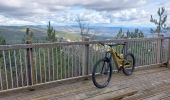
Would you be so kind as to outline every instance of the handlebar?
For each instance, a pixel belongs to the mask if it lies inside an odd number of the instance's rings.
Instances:
[[[104,46],[105,45],[107,45],[111,47],[121,45],[125,46],[127,42],[122,43],[110,44],[105,44],[101,42],[98,43]]]

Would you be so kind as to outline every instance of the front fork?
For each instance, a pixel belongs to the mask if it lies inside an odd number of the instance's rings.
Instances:
[[[105,55],[104,60],[105,58],[103,65],[102,64],[102,69],[100,73],[102,74],[103,71],[104,73],[104,74],[108,72],[109,68],[108,66],[106,67],[104,67],[105,63],[107,62],[109,65],[112,57],[110,53],[111,52],[106,52]]]
[[[122,60],[123,58],[123,54],[119,56],[122,56],[122,59],[114,57],[115,60],[117,60],[117,62],[115,62],[115,65],[118,71],[118,74],[122,69],[122,68],[124,65],[124,60]],[[112,56],[111,51],[110,53],[109,51],[105,53],[105,57],[106,61],[110,63],[112,59]],[[119,63],[119,64],[118,65],[118,63]],[[103,70],[103,69],[102,68],[102,70]]]

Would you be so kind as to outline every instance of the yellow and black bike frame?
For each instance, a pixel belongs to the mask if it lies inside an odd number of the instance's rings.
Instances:
[[[125,66],[125,59],[124,59],[124,55],[123,52],[125,48],[124,47],[123,45],[122,51],[121,54],[118,54],[115,49],[113,49],[112,47],[109,47],[109,50],[106,52],[105,56],[109,61],[111,61],[113,57],[114,62],[115,62],[115,64],[118,70],[121,70],[122,67],[126,67],[126,66],[129,66],[127,65]],[[130,64],[129,65],[130,65]]]

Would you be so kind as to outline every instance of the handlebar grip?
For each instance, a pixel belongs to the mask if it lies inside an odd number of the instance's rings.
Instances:
[[[104,46],[104,43],[100,42],[98,43]]]

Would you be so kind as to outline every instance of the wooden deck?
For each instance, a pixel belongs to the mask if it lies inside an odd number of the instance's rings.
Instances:
[[[34,91],[22,90],[14,92],[1,93],[0,96],[0,100],[121,100],[144,100],[142,99],[149,100],[161,100],[159,99],[166,100],[170,100],[170,68],[161,67],[157,68],[135,71],[133,75],[131,76],[126,76],[121,73],[118,73],[114,74],[110,83],[109,86],[103,89],[97,89],[93,84],[91,80],[92,79],[86,80],[80,80],[75,82],[75,81],[70,83],[66,82],[66,83],[55,86],[47,86],[42,88],[38,88]]]

